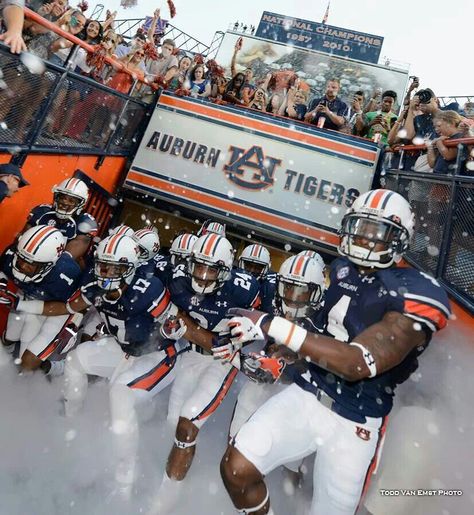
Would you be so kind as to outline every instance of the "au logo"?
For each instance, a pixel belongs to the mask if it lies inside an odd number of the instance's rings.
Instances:
[[[273,185],[275,169],[281,164],[281,160],[269,156],[265,156],[261,147],[257,146],[253,146],[247,150],[238,147],[230,146],[229,150],[231,154],[228,163],[224,165],[224,169],[227,173],[228,179],[241,187],[254,190],[261,190]]]

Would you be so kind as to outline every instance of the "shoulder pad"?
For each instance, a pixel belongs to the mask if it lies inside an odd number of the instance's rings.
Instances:
[[[426,325],[430,330],[435,331],[441,329],[446,325],[451,313],[449,301],[448,297],[445,291],[436,279],[427,274],[411,268],[395,268],[387,270],[381,271],[377,274],[387,290],[389,295],[393,297],[395,301],[402,303],[402,311],[404,315]]]

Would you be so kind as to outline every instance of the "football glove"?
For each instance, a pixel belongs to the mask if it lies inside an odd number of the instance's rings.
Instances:
[[[187,331],[187,327],[184,321],[180,318],[173,316],[169,316],[163,323],[160,328],[160,333],[164,338],[173,340],[177,341],[183,337]]]
[[[264,340],[266,337],[266,333],[263,328],[263,324],[270,322],[272,317],[266,313],[256,310],[250,310],[238,308],[232,308],[228,310],[227,315],[234,317],[227,323],[230,329],[231,339],[233,343],[237,343],[244,344],[244,343],[259,340]]]
[[[7,289],[0,288],[0,304],[5,306],[11,309],[15,310],[18,304],[19,300],[18,296],[15,293],[11,292]]]
[[[241,371],[251,380],[258,383],[264,383],[271,384],[276,382],[281,376],[286,366],[286,364],[284,360],[280,358],[273,358],[263,354],[251,353],[248,355],[241,355]]]

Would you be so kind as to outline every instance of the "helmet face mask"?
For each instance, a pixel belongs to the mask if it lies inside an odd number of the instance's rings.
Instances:
[[[348,214],[343,219],[341,223],[341,243],[339,247],[339,253],[346,256],[357,265],[368,267],[386,268],[391,266],[397,258],[405,252],[408,246],[408,231],[395,221],[381,220],[370,215]]]
[[[323,272],[323,268],[319,262],[310,257],[297,255],[289,258],[283,262],[277,275],[277,281],[275,295],[275,303],[278,310],[288,319],[293,320],[310,316],[314,310],[318,308],[325,288],[325,281]]]
[[[20,252],[16,252],[12,262],[12,270],[14,277],[23,282],[39,282],[47,275],[54,265],[54,262],[36,262],[31,260]]]
[[[197,258],[192,258],[189,262],[189,273],[192,279],[192,286],[195,291],[202,294],[211,293],[223,284],[223,275],[225,269],[215,264],[211,264],[195,259]]]
[[[309,314],[313,304],[319,302],[321,295],[321,290],[319,285],[298,282],[282,278],[279,278],[277,282],[278,297],[281,303],[281,308],[285,315],[289,316],[294,319],[297,319],[308,315]]]
[[[169,251],[171,264],[174,267],[181,264],[187,264],[194,244],[198,240],[197,236],[189,233],[184,233],[174,239],[171,246]]]
[[[271,258],[268,249],[259,244],[253,244],[248,246],[244,249],[239,257],[239,267],[259,280],[261,280],[265,278],[271,266]]]
[[[54,266],[65,249],[66,240],[60,231],[48,225],[37,225],[24,232],[20,237],[12,261],[12,274],[18,280],[25,283],[30,282],[36,283],[41,282]]]
[[[53,206],[58,217],[64,219],[74,215],[79,214],[89,198],[89,193],[87,185],[82,181],[75,178],[71,178],[63,181],[58,185],[53,188]]]
[[[409,203],[399,194],[390,190],[377,189],[367,192],[359,196],[348,210],[341,223],[340,235],[339,254],[345,256],[359,267],[385,269],[399,261],[408,248],[410,239],[414,232],[415,219]]]
[[[66,218],[76,213],[85,203],[81,198],[68,194],[60,192],[55,192],[53,198],[53,206],[59,218]]]
[[[94,268],[95,275],[98,283],[101,288],[107,291],[118,290],[126,281],[125,279],[127,275],[134,271],[134,266],[130,263],[122,263],[112,262],[105,260],[96,260]]]
[[[131,283],[137,267],[139,263],[139,252],[136,240],[128,236],[112,235],[100,242],[97,247],[94,260],[94,272],[97,283],[100,288],[107,291],[112,291],[121,289],[125,285]]]
[[[239,267],[256,278],[259,279],[264,278],[268,270],[268,265],[259,262],[253,261],[247,258],[241,258],[239,261]]]
[[[188,274],[191,279],[191,285],[194,291],[199,294],[209,294],[218,290],[231,276],[231,270],[233,262],[234,252],[231,243],[224,237],[214,234],[208,234],[197,239],[193,246],[188,263]]]

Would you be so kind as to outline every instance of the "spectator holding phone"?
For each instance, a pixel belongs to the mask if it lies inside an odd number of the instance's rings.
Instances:
[[[356,124],[358,118],[363,116],[363,110],[365,98],[364,91],[360,90],[354,93],[350,107],[348,118],[348,129],[347,133],[352,134],[359,135],[357,131]]]
[[[327,129],[338,130],[344,125],[348,114],[348,106],[337,96],[340,89],[340,83],[338,79],[334,78],[327,80],[325,96],[320,98],[313,99],[308,106],[308,111],[304,117],[305,121]]]
[[[396,92],[387,89],[382,95],[382,102],[379,110],[366,113],[365,117],[359,116],[356,121],[356,130],[358,134],[373,139],[376,133],[380,135],[380,141],[386,145],[388,136],[388,135],[397,117],[397,116],[392,110],[397,98]]]

